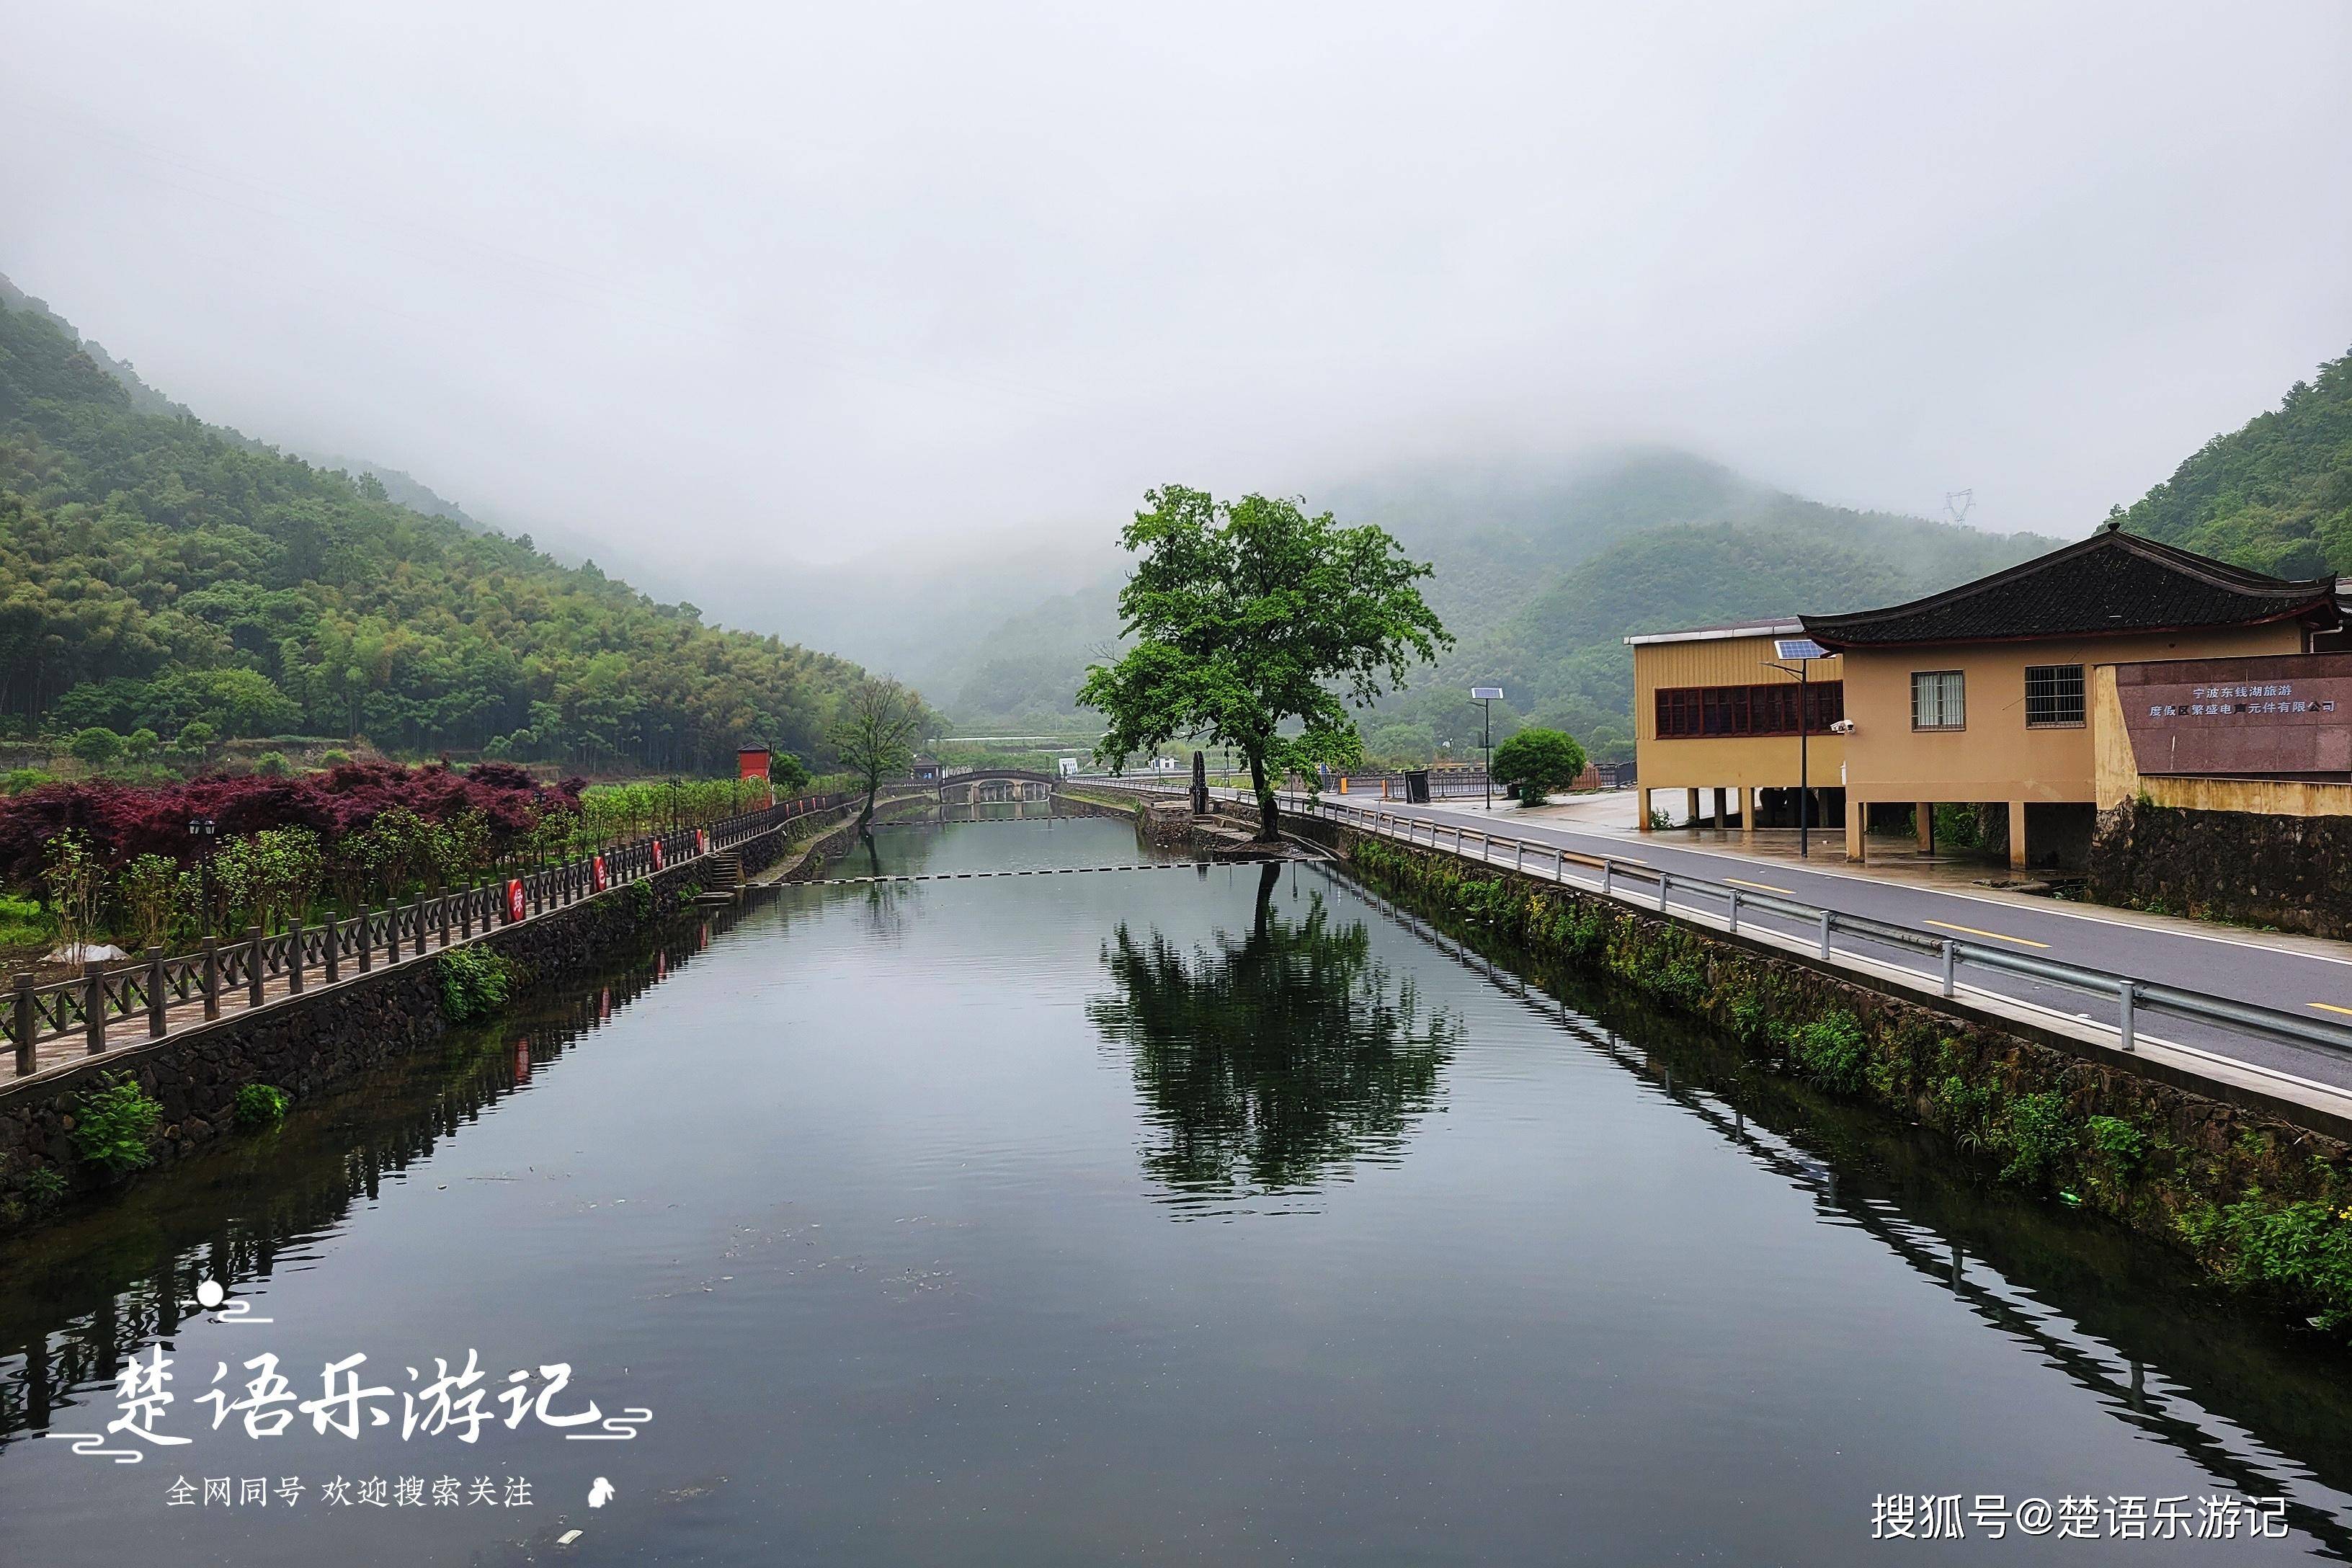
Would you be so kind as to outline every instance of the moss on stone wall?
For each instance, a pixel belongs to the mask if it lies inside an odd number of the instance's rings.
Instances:
[[[2352,1152],[2344,1143],[2279,1120],[1859,985],[1811,965],[1557,885],[1317,822],[1310,835],[1337,849],[1372,887],[1637,988],[1649,1001],[1720,1029],[1761,1066],[1938,1130],[1962,1156],[1999,1181],[2102,1213],[2195,1256],[2210,1277],[2341,1335],[2352,1336]]]

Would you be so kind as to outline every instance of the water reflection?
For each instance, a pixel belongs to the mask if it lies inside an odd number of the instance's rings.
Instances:
[[[1398,980],[1370,956],[1369,931],[1360,921],[1335,926],[1327,901],[1318,895],[1296,921],[1276,911],[1274,898],[1284,868],[1269,862],[1258,873],[1252,923],[1244,935],[1216,932],[1213,946],[1184,952],[1156,931],[1142,939],[1122,922],[1101,951],[1116,990],[1088,1005],[1088,1017],[1106,1038],[1127,1048],[1154,1140],[1141,1153],[1150,1177],[1181,1194],[1305,1191],[1361,1162],[1394,1159],[1415,1119],[1430,1111],[1459,1026],[1443,1008],[1423,1014],[1411,979]]]
[[[1988,1194],[1860,1111],[1845,1130],[1866,1129],[1869,1163],[1900,1171],[1903,1183],[1840,1181],[1839,1163],[1859,1163],[1865,1152],[1848,1143],[1837,1163],[1807,1143],[1824,1131],[1811,1119],[1839,1109],[1812,1103],[1784,1080],[1754,1078],[1738,1058],[1719,1058],[1635,1012],[1641,1046],[1608,1019],[1615,1003],[1589,1016],[1555,992],[1581,990],[1574,981],[1531,982],[1529,954],[1483,952],[1470,940],[1351,885],[1351,892],[1576,1041],[1656,1087],[1661,1098],[1713,1130],[1764,1170],[1811,1193],[1822,1221],[1861,1230],[1920,1275],[1935,1280],[1986,1326],[2032,1349],[2131,1427],[2189,1458],[2210,1477],[2217,1494],[2285,1499],[2288,1523],[2326,1558],[2352,1562],[2352,1457],[2331,1436],[2352,1427],[2352,1394],[2331,1376],[2327,1348],[2305,1360],[2237,1308],[2204,1298],[2182,1274],[2118,1231],[2104,1235],[2000,1193]]]
[[[466,1034],[442,1050],[366,1074],[277,1131],[208,1150],[171,1179],[143,1184],[116,1205],[0,1248],[0,1276],[10,1287],[0,1301],[0,1449],[49,1427],[57,1415],[94,1396],[103,1405],[125,1361],[179,1331],[200,1280],[220,1280],[237,1299],[262,1299],[275,1272],[312,1264],[357,1208],[509,1096],[527,1089],[532,1078],[709,945],[707,922],[673,932],[644,960],[510,1020]]]

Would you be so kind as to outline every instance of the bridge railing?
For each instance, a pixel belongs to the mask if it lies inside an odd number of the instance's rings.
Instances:
[[[0,1030],[12,1048],[14,1077],[36,1072],[41,1043],[79,1035],[91,1056],[163,1036],[177,1023],[220,1016],[224,1000],[242,995],[247,1006],[260,1006],[272,992],[299,995],[313,980],[324,984],[453,945],[594,895],[600,858],[608,889],[727,848],[803,817],[837,808],[854,798],[845,792],[798,796],[700,828],[682,827],[596,848],[545,867],[309,927],[298,921],[275,933],[252,926],[238,935],[205,938],[196,952],[172,955],[154,946],[136,960],[88,966],[82,975],[44,984],[19,973]],[[137,1019],[137,1030],[118,1027]]]
[[[2352,1054],[2352,1026],[2065,961],[2037,957],[1932,931],[1855,915],[1794,898],[1657,868],[1643,861],[1580,851],[1544,840],[1345,803],[1326,795],[1289,795],[1283,806],[1378,837],[1540,877],[1645,910],[1695,917],[1735,933],[1759,917],[1798,926],[1802,938],[1759,925],[1748,932],[1803,949],[1821,961],[1836,963],[1861,956],[1836,952],[1833,939],[1845,935],[1929,961],[1926,970],[1896,965],[1949,999],[1969,969],[2021,976],[2100,1000],[2111,1007],[2117,1044],[2126,1052],[2136,1050],[2141,1014],[2153,1012],[2261,1038],[2334,1053]],[[1157,784],[1137,784],[1145,792],[1162,793]]]

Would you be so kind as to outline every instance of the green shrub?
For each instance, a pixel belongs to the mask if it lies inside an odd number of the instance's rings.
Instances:
[[[45,1166],[27,1177],[24,1184],[25,1198],[37,1209],[45,1210],[55,1205],[62,1200],[68,1191],[68,1184],[62,1173],[55,1168]]]
[[[105,1076],[75,1100],[72,1112],[76,1122],[69,1135],[82,1161],[120,1175],[147,1166],[153,1159],[151,1145],[163,1107],[125,1074]]]
[[[1790,1055],[1801,1073],[1816,1087],[1840,1094],[1857,1095],[1868,1085],[1868,1040],[1858,1020],[1853,1015],[1839,1010],[1796,1029],[1790,1038]]]
[[[2312,1311],[2315,1325],[2334,1331],[2352,1328],[2352,1207],[2330,1201],[2278,1202],[2254,1188],[2242,1199],[2223,1208],[2209,1205],[2182,1215],[2181,1233],[2223,1279],[2238,1287],[2270,1291]]]
[[[1769,1038],[1773,1019],[1770,1007],[1759,994],[1745,994],[1734,999],[1729,1010],[1731,1029],[1743,1044],[1754,1046]]]
[[[236,1099],[234,1114],[236,1124],[242,1129],[257,1129],[275,1125],[282,1121],[292,1097],[284,1089],[268,1084],[251,1083],[240,1087]]]
[[[2137,1169],[2146,1156],[2148,1142],[2146,1135],[2129,1122],[2111,1116],[2095,1115],[2087,1120],[2084,1129],[2092,1148],[2120,1173],[2126,1174]]]
[[[451,949],[438,956],[437,964],[445,1016],[455,1023],[497,1013],[509,1001],[513,982],[513,967],[507,959],[485,947],[477,945]]]
[[[2002,1091],[1993,1084],[1973,1082],[1957,1072],[1943,1079],[1934,1096],[1943,1110],[1947,1131],[1960,1148],[1979,1151],[1994,1142]]]
[[[2010,1156],[2000,1173],[2002,1179],[2031,1185],[2042,1184],[2077,1144],[2077,1133],[2066,1118],[2063,1099],[2055,1089],[2021,1096],[2011,1104],[2001,1130],[2001,1143]]]
[[[290,761],[282,751],[272,750],[259,754],[253,762],[253,771],[257,775],[268,777],[287,777],[294,771]]]
[[[330,768],[345,765],[353,760],[351,752],[339,748],[330,748],[320,754],[320,760],[322,766]]]
[[[0,945],[26,946],[47,942],[54,933],[54,924],[47,911],[36,900],[10,895],[0,895]]]

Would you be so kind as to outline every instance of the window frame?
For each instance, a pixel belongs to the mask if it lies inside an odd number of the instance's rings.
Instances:
[[[1653,736],[1658,741],[1795,738],[1799,733],[1825,734],[1843,715],[1842,678],[1800,683],[1790,680],[1705,686],[1658,687],[1653,689]]]
[[[1912,670],[1911,675],[1911,727],[1915,732],[1937,733],[1961,732],[1967,730],[1968,709],[1965,669]],[[1931,678],[1937,682],[1937,710],[1939,721],[1948,707],[1945,697],[1947,680],[1956,683],[1958,693],[1958,722],[1923,722],[1921,716],[1921,680]]]
[[[2081,663],[2024,666],[2024,700],[2025,727],[2030,730],[2073,730],[2087,728],[2087,667]],[[2037,699],[2034,689],[2037,671],[2063,681],[2065,672],[2072,672],[2074,717],[2036,719],[2034,715]],[[2039,700],[2054,703],[2064,693],[2045,692]]]

